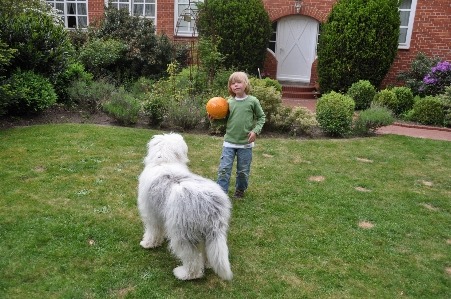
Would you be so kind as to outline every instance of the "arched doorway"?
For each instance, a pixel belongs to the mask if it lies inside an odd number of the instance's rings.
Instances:
[[[305,83],[309,83],[310,81],[312,63],[313,63],[316,57],[316,48],[318,36],[319,22],[311,17],[299,15],[293,15],[282,18],[277,22],[275,50],[275,54],[277,61],[277,80],[282,81]]]

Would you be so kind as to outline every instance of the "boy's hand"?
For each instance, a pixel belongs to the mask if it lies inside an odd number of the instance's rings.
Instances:
[[[207,111],[207,115],[211,123],[212,122],[214,121],[214,119]]]
[[[257,137],[256,133],[251,131],[250,133],[249,131],[248,138],[248,143],[251,143],[255,141],[256,139],[256,135]]]

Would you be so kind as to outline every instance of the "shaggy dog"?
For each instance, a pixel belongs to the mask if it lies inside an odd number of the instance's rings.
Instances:
[[[148,153],[144,160],[145,167],[139,178],[138,207],[144,225],[145,231],[140,245],[145,248],[153,248],[162,244],[165,238],[169,238],[169,249],[181,260],[182,265],[173,270],[174,275],[181,280],[188,280],[203,277],[204,269],[211,267],[219,277],[225,280],[233,279],[228,257],[227,234],[231,205],[229,198],[218,185],[213,181],[191,173],[186,165],[189,161],[187,156],[188,148],[182,136],[178,134],[172,134],[156,135],[148,142]]]

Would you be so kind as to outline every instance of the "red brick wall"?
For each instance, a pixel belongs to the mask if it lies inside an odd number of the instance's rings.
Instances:
[[[395,78],[397,73],[402,70],[409,70],[411,62],[419,51],[425,52],[429,56],[437,56],[441,57],[445,60],[451,61],[451,0],[418,0],[416,9],[415,20],[411,40],[410,49],[406,50],[400,49],[391,70],[382,83],[381,88],[385,87],[388,84],[400,84]],[[174,0],[157,0],[157,20],[156,25],[158,33],[164,32],[172,37],[174,33]],[[300,14],[312,17],[321,22],[325,21],[334,3],[338,0],[303,0]],[[261,0],[269,13],[271,21],[275,21],[285,16],[296,14],[294,4],[294,0]],[[102,17],[104,0],[88,0],[89,17],[90,23],[97,17]],[[272,54],[268,52],[263,72],[264,71],[275,77],[277,69],[277,62]],[[316,77],[316,64],[312,69],[312,76],[311,83]]]

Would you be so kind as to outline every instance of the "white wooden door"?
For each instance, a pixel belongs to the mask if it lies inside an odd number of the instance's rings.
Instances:
[[[276,48],[276,57],[278,62],[277,75],[277,79],[282,81],[303,82],[310,82],[311,71],[311,67],[316,57],[316,48],[319,24],[317,20],[309,17],[296,15],[283,18],[277,23]]]

